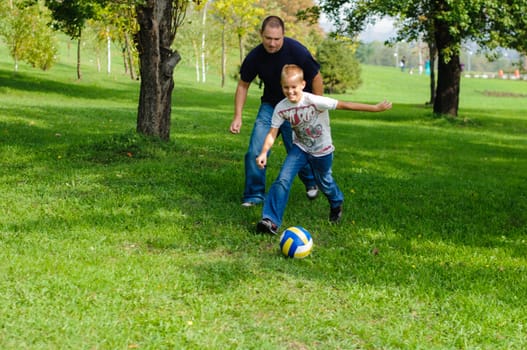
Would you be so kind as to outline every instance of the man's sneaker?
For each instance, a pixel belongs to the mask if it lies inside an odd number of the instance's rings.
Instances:
[[[330,209],[329,220],[331,223],[335,223],[339,222],[342,216],[342,205],[334,208],[332,208]]]
[[[310,200],[314,200],[318,195],[318,187],[316,186],[311,186],[306,189],[306,194],[308,199]]]
[[[258,223],[256,228],[258,233],[265,233],[275,235],[277,234],[278,229],[277,225],[273,223],[270,219],[264,218],[266,219],[263,219],[259,222]]]
[[[243,202],[242,205],[242,207],[247,207],[245,208],[251,207],[256,205],[256,203],[248,201],[247,202]]]

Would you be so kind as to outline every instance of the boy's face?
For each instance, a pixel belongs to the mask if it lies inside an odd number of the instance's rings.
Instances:
[[[306,82],[299,77],[300,76],[296,75],[291,75],[286,77],[281,80],[282,89],[283,93],[288,100],[293,103],[297,103],[301,101],[303,90],[306,86]]]

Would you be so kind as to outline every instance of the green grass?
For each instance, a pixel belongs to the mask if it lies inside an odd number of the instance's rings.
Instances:
[[[393,68],[363,67],[364,86],[354,94],[339,97],[372,103],[384,98],[394,101],[394,109],[383,114],[332,112],[332,127],[336,149],[333,173],[346,196],[344,221],[336,227],[327,223],[328,205],[323,198],[308,203],[300,183],[294,183],[283,226],[302,225],[312,232],[315,244],[313,254],[304,260],[288,260],[279,254],[277,238],[257,236],[252,232],[262,209],[239,207],[243,183],[243,159],[260,93],[253,85],[241,136],[227,133],[232,116],[234,82],[221,90],[218,77],[211,73],[208,85],[194,83],[192,67],[177,66],[171,143],[149,141],[134,134],[139,83],[124,77],[117,66],[109,77],[85,64],[83,81],[75,82],[75,67],[68,56],[50,72],[39,72],[23,65],[17,74],[0,46],[0,296],[0,349],[522,349],[527,347],[527,235],[527,100],[523,97],[502,97],[484,92],[527,94],[527,82],[463,79],[460,116],[455,120],[434,117],[426,106],[428,80],[423,76],[403,74]],[[274,178],[285,155],[282,147],[275,147],[269,166],[269,184]]]

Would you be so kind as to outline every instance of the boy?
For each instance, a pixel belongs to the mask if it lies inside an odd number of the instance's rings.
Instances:
[[[319,189],[328,199],[330,206],[329,220],[334,223],[338,222],[342,215],[343,194],[332,177],[332,165],[334,148],[331,136],[328,110],[337,109],[377,112],[385,111],[393,107],[390,102],[384,101],[374,105],[340,101],[331,98],[319,96],[303,91],[306,84],[304,80],[302,69],[295,65],[290,64],[283,67],[281,75],[281,85],[285,98],[277,104],[273,114],[271,128],[265,139],[264,145],[256,161],[259,168],[265,168],[267,161],[267,155],[277,137],[280,125],[286,121],[290,122],[294,132],[294,139],[292,148],[288,153],[277,179],[273,183],[264,204],[262,219],[257,225],[257,232],[264,233],[276,234],[281,224],[292,183],[297,173],[307,164],[311,166]]]

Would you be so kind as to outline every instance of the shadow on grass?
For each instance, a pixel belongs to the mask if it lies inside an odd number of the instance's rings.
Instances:
[[[37,93],[46,93],[57,94],[72,98],[79,98],[95,100],[100,100],[106,98],[125,100],[129,99],[132,92],[130,84],[122,84],[122,90],[97,86],[93,83],[86,83],[82,81],[75,83],[58,81],[51,78],[47,79],[41,75],[35,76],[30,73],[13,72],[0,70],[0,92],[10,90],[14,90]],[[120,84],[113,82],[112,87],[118,86]],[[137,91],[139,91],[139,85],[137,85]]]

